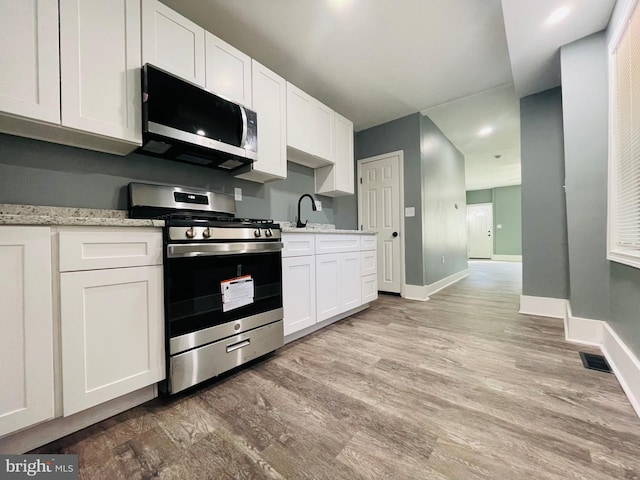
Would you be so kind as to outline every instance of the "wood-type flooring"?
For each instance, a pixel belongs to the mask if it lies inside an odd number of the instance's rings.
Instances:
[[[562,320],[518,315],[521,269],[517,263],[470,262],[470,276],[421,302],[383,295],[367,310],[288,345],[266,359],[215,382],[171,399],[157,399],[36,450],[42,453],[78,453],[81,479],[350,479],[456,479],[559,479],[640,479],[640,421],[613,375],[585,369],[577,351],[599,351],[564,342]]]

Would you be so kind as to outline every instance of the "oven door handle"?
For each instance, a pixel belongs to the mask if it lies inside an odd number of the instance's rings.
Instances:
[[[186,257],[209,256],[231,255],[244,254],[253,254],[273,252],[278,252],[282,250],[283,244],[280,242],[266,242],[262,243],[254,242],[245,242],[241,243],[222,243],[192,244],[171,244],[167,245],[167,258],[181,258]]]

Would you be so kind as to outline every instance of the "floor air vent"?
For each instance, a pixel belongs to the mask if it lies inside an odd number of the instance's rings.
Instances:
[[[585,368],[599,371],[607,373],[612,373],[611,369],[609,365],[603,355],[599,355],[583,352],[579,352],[583,364]]]

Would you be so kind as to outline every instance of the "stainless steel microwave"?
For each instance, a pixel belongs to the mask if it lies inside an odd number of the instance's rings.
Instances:
[[[257,114],[248,108],[226,99],[179,78],[147,63],[142,69],[142,93],[143,145],[137,150],[141,153],[240,173],[251,169],[251,164],[257,160]]]

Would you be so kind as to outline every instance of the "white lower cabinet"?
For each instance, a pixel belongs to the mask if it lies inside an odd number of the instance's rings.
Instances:
[[[353,234],[329,234],[285,233],[283,237],[283,296],[285,336],[333,318],[359,307],[377,298],[377,281],[375,264],[370,266],[371,258],[376,259],[375,242],[362,242],[363,248],[370,249],[372,244],[374,250],[361,251],[361,240],[364,236]],[[367,268],[363,266],[363,258],[368,260]]]
[[[311,255],[297,257],[283,258],[283,294],[284,316],[284,332],[285,336],[316,324],[316,270],[315,257]]]
[[[63,413],[67,416],[154,383],[164,378],[163,335],[162,323],[158,320],[162,317],[162,266],[157,266],[138,267],[62,273],[60,278],[63,390]]]
[[[105,227],[65,227],[59,231],[61,333],[63,414],[67,416],[155,383],[165,377],[161,233],[158,229]]]
[[[6,226],[0,228],[0,336],[0,398],[0,437],[12,432],[52,418],[54,414],[53,320],[51,257],[51,229],[47,227],[26,227]]]

